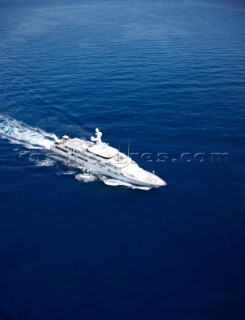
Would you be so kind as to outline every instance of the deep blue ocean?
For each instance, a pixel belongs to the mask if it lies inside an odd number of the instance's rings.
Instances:
[[[0,320],[224,320],[245,320],[245,236],[244,149],[245,127],[245,5],[244,1],[146,0],[119,1],[115,0],[51,1],[0,0]],[[126,153],[130,138],[130,153],[143,168],[154,172],[168,182],[166,187],[155,190],[136,189],[84,171],[51,154],[48,148],[56,136],[67,134],[72,137],[90,138],[97,126],[102,131],[104,141]]]

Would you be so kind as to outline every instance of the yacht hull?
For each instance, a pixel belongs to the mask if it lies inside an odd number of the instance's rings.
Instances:
[[[64,150],[60,151],[56,148],[55,147],[51,147],[51,151],[52,151],[57,154],[59,154],[63,158],[73,162],[90,171],[98,173],[107,176],[105,177],[110,177],[133,185],[138,186],[150,188],[157,188],[166,185],[166,183],[162,180],[162,184],[158,184],[144,183],[146,182],[136,180],[119,173],[115,173],[111,170],[108,168],[102,168],[100,164],[99,165],[97,161],[93,161],[89,162],[85,159],[83,160],[75,154],[70,153],[64,154]]]

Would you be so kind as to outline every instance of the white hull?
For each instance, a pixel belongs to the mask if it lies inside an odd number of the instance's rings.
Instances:
[[[105,144],[97,145],[91,142],[74,138],[76,139],[70,139],[67,137],[55,143],[51,148],[51,150],[65,158],[70,160],[87,169],[90,171],[98,173],[133,185],[150,188],[156,188],[167,185],[165,181],[153,174],[140,168],[138,165],[133,162],[131,158],[121,153],[116,149]]]

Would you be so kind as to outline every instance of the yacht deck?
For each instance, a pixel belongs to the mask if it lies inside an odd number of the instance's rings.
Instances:
[[[73,151],[77,150],[81,152],[84,152],[89,146],[89,145],[86,140],[84,140],[77,138],[73,138],[75,139],[71,139],[66,142],[65,142],[64,146],[72,150]]]

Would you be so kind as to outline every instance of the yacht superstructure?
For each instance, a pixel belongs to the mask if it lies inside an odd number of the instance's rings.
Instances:
[[[59,140],[55,142],[51,148],[52,151],[79,164],[84,167],[90,170],[134,185],[155,188],[167,185],[166,182],[154,174],[141,168],[128,156],[116,149],[101,141],[102,134],[97,127],[95,131],[95,137],[91,137],[91,141],[84,140],[77,138],[72,139],[65,135]]]

